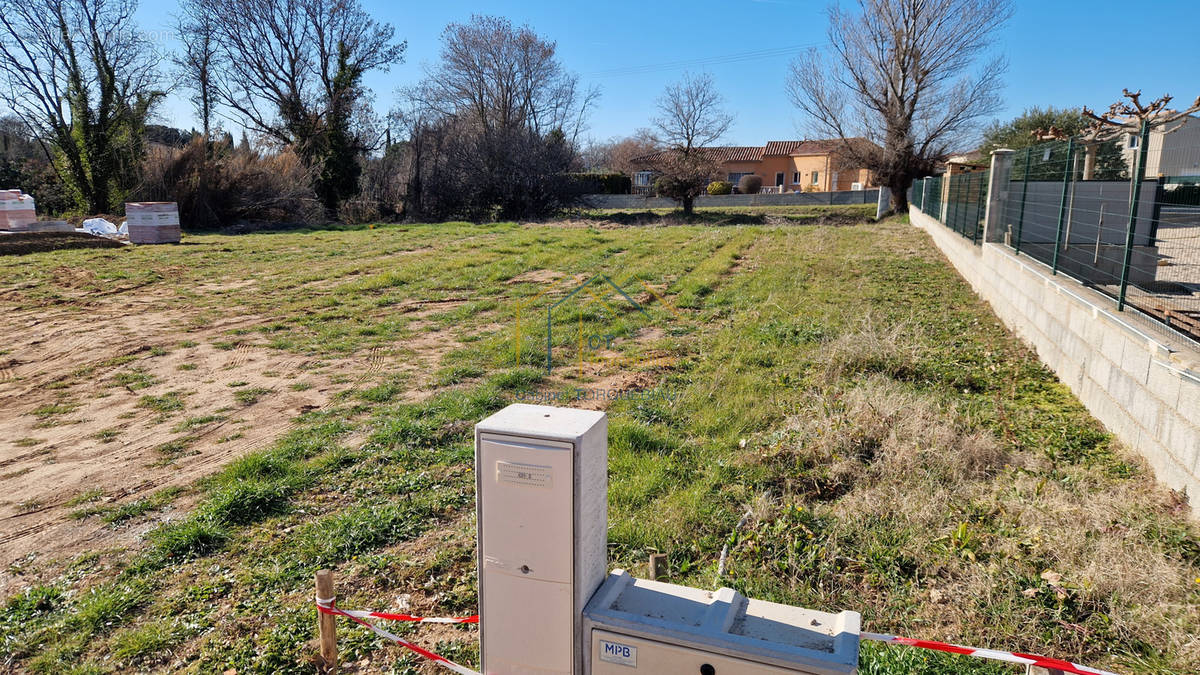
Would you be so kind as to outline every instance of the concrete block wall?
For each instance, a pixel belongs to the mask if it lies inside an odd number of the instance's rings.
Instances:
[[[997,242],[977,246],[915,208],[910,209],[911,223],[927,231],[941,251],[982,298],[987,301],[1006,326],[1034,348],[1043,362],[1070,388],[1094,416],[1127,445],[1145,457],[1160,482],[1188,495],[1193,517],[1200,517],[1200,349],[1166,328],[1135,320],[1126,312],[1117,312],[1113,301],[1071,279],[1052,275],[1046,266]]]

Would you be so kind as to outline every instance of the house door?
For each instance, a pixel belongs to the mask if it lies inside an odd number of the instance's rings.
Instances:
[[[775,185],[780,187],[784,185],[784,181],[785,173],[783,172],[777,172],[775,175]]]

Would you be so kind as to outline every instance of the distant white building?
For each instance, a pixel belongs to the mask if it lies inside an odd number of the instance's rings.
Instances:
[[[1146,178],[1156,178],[1160,176],[1200,176],[1200,118],[1190,117],[1167,126],[1167,130],[1176,129],[1173,133],[1166,133],[1161,130],[1152,131],[1149,138],[1149,150],[1147,158]],[[1139,148],[1139,135],[1135,133],[1127,133],[1120,140],[1126,162],[1130,167],[1134,166]]]

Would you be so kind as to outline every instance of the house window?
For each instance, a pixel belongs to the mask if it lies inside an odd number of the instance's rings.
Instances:
[[[801,173],[798,171],[793,172],[792,184],[799,184],[801,180]]]
[[[736,187],[742,177],[750,175],[755,175],[751,172],[732,172],[728,174],[728,182],[732,183]]]
[[[1139,147],[1140,137],[1135,134],[1128,134],[1128,148],[1135,149]]]
[[[818,185],[819,183],[819,171],[813,171],[812,174],[812,184],[814,185]]]
[[[640,171],[635,174],[634,184],[638,186],[649,186],[650,184],[653,173],[652,171]]]

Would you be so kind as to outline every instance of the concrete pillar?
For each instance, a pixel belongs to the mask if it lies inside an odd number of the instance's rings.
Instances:
[[[984,226],[984,242],[1001,243],[1005,240],[1004,210],[1008,199],[1008,191],[1015,151],[1010,149],[998,149],[992,152],[992,158]]]
[[[877,209],[876,220],[880,219],[890,208],[890,189],[884,186],[880,186],[878,190]]]

